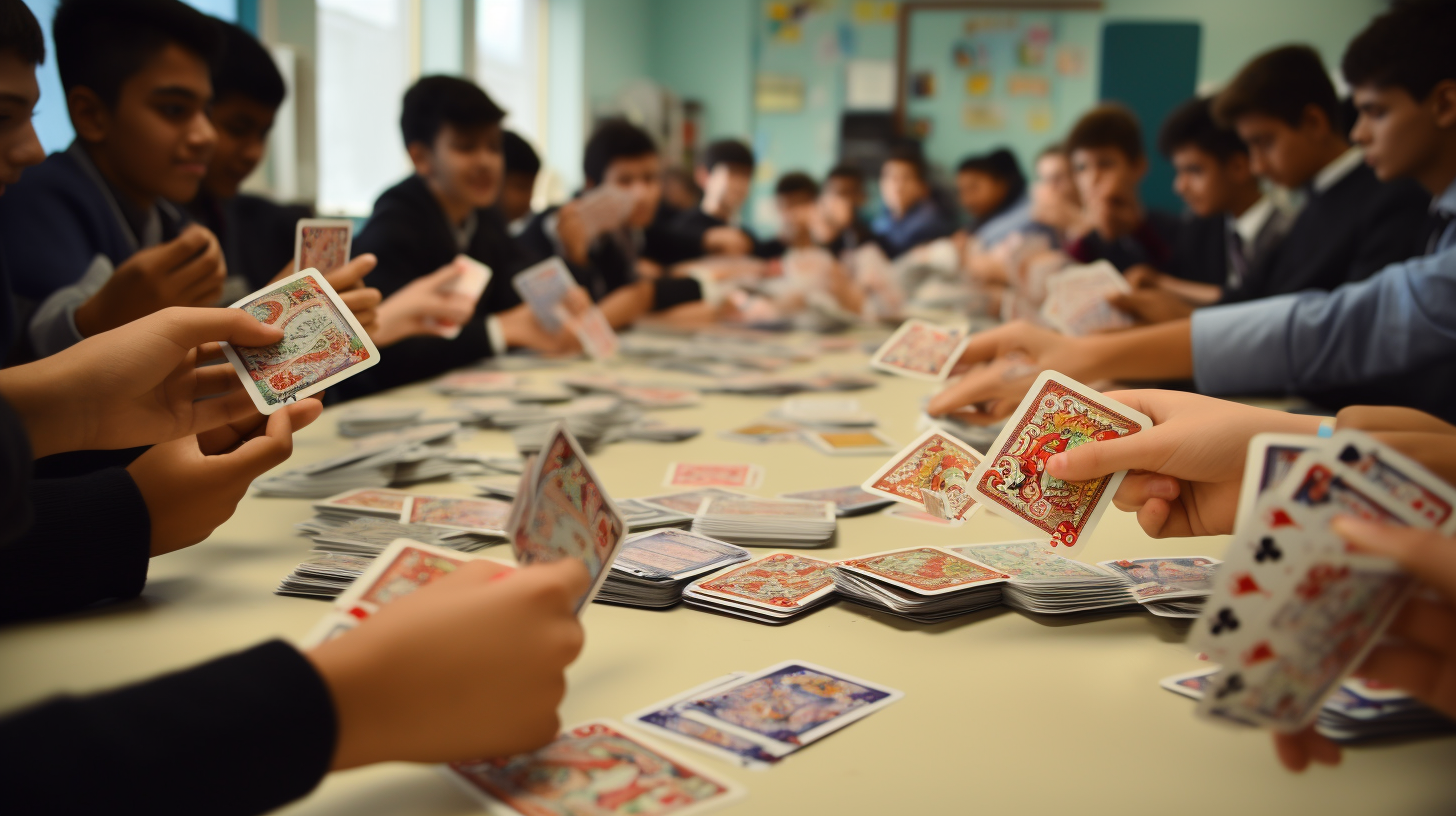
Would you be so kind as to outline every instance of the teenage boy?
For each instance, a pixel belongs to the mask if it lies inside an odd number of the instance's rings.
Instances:
[[[754,238],[741,225],[741,211],[749,196],[755,164],[753,152],[746,144],[734,139],[713,141],[704,149],[694,170],[694,182],[704,192],[697,207],[680,210],[664,202],[655,223],[648,227],[644,239],[643,253],[655,261],[667,265],[704,255],[719,254],[741,255],[755,249]]]
[[[650,135],[625,120],[605,120],[590,137],[584,151],[583,166],[586,192],[608,185],[631,197],[631,206],[622,223],[593,237],[586,234],[577,199],[539,214],[518,239],[531,258],[539,260],[558,254],[569,266],[579,283],[598,304],[613,327],[620,328],[630,325],[647,312],[664,310],[702,299],[700,284],[690,278],[650,277],[639,274],[640,255],[646,231],[657,217],[661,201],[661,163],[657,148]]]
[[[1343,283],[1364,279],[1382,267],[1422,252],[1428,195],[1407,178],[1384,183],[1361,160],[1361,150],[1346,139],[1338,99],[1318,54],[1306,46],[1288,46],[1265,53],[1249,63],[1215,99],[1213,113],[1222,122],[1233,127],[1248,146],[1253,172],[1286,189],[1305,191],[1307,200],[1284,240],[1282,248],[1267,264],[1252,270],[1244,285],[1225,294],[1226,301],[1243,300],[1317,288],[1330,290]]]
[[[1357,403],[1408,405],[1450,420],[1456,417],[1450,362],[1456,354],[1456,333],[1447,317],[1456,309],[1456,226],[1449,221],[1456,212],[1456,56],[1446,39],[1456,25],[1456,5],[1430,0],[1400,5],[1379,17],[1350,43],[1341,66],[1360,114],[1352,133],[1373,173],[1381,180],[1413,179],[1433,197],[1431,208],[1442,223],[1429,232],[1427,255],[1389,265],[1365,280],[1344,284],[1329,292],[1312,290],[1242,303],[1223,304],[1196,311],[1191,318],[1100,336],[1071,339],[1017,322],[974,337],[962,361],[969,363],[996,361],[974,371],[933,399],[929,409],[938,415],[958,410],[968,420],[984,423],[1010,414],[1038,372],[1049,367],[1084,381],[1193,379],[1199,391],[1212,394],[1296,393],[1332,407]],[[1254,157],[1261,148],[1249,140]]]
[[[1068,255],[1081,264],[1106,259],[1122,272],[1140,264],[1167,271],[1179,230],[1177,218],[1144,208],[1137,190],[1148,169],[1139,122],[1131,111],[1117,104],[1103,104],[1082,115],[1065,140],[1074,181],[1092,229],[1065,247]]]
[[[860,215],[868,199],[864,174],[858,167],[848,164],[838,164],[830,170],[821,189],[820,200],[821,217],[817,223],[825,232],[815,237],[837,257],[875,240],[874,233]]]
[[[780,258],[790,250],[807,248],[815,245],[813,234],[815,221],[818,213],[819,185],[806,173],[795,171],[782,175],[775,185],[774,200],[779,222],[779,231],[776,237],[760,243],[755,249],[755,255],[764,258]]]
[[[513,131],[505,130],[502,135],[504,163],[504,177],[498,207],[513,236],[519,234],[529,223],[534,214],[531,203],[541,164],[539,156],[525,139]]]
[[[203,177],[217,137],[205,113],[212,96],[211,65],[220,45],[216,22],[177,0],[65,0],[52,23],[57,62],[76,139],[66,151],[52,155],[0,200],[0,251],[10,269],[15,294],[37,307],[28,324],[34,355],[45,356],[80,340],[170,305],[213,305],[219,302],[227,266],[213,233],[193,224],[170,202],[192,200]]]
[[[1006,148],[999,148],[988,153],[965,158],[957,168],[956,183],[959,202],[971,220],[968,232],[978,240],[982,248],[990,248],[1010,235],[1025,232],[1031,225],[1031,202],[1027,189],[1027,183],[1014,154]]]
[[[1078,239],[1090,229],[1063,143],[1055,143],[1044,148],[1034,162],[1035,179],[1031,186],[1030,194],[1033,220],[1051,233],[1053,247],[1064,246]]]
[[[955,225],[942,211],[933,199],[925,161],[918,144],[904,143],[892,147],[888,157],[882,165],[879,184],[884,210],[871,225],[887,255],[893,259],[922,244],[951,235],[955,230]]]

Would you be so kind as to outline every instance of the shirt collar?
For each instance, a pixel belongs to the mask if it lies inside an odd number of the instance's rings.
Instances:
[[[1262,196],[1241,215],[1235,218],[1231,217],[1229,221],[1231,229],[1239,236],[1245,246],[1252,247],[1259,234],[1274,212],[1274,203],[1267,194]]]
[[[1323,193],[1345,178],[1363,162],[1363,151],[1357,146],[1352,146],[1338,157],[1329,163],[1317,173],[1313,181],[1313,188],[1316,193]]]
[[[1452,216],[1456,216],[1456,180],[1453,180],[1447,187],[1444,192],[1434,199],[1432,203],[1432,210],[1441,213]]]

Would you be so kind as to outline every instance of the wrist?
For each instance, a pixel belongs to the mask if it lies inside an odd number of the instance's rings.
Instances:
[[[380,747],[383,743],[372,729],[369,715],[371,703],[376,709],[381,703],[379,695],[370,693],[366,679],[370,676],[369,667],[355,655],[346,637],[329,641],[302,653],[325,683],[334,706],[337,731],[330,769],[334,771],[358,767],[383,760],[387,757]]]
[[[11,405],[24,424],[34,459],[60,452],[81,449],[80,434],[83,424],[66,411],[72,401],[64,397],[64,384],[71,381],[64,371],[51,363],[49,372],[41,372],[37,362],[0,371],[0,393]],[[53,357],[49,360],[65,363]]]

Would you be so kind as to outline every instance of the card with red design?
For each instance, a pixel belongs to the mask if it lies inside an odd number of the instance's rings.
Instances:
[[[674,462],[669,465],[664,481],[665,487],[687,487],[691,488],[716,487],[756,488],[760,486],[763,476],[763,468],[755,464],[723,463],[688,463]]]
[[[969,341],[969,335],[964,327],[938,325],[919,319],[911,319],[905,321],[887,341],[872,356],[870,364],[873,368],[911,378],[934,381],[944,381],[959,360],[962,352]]]
[[[324,274],[332,272],[347,263],[350,257],[353,223],[350,219],[300,219],[296,224],[295,259],[295,272],[313,268]]]
[[[835,562],[836,568],[853,572],[926,596],[934,596],[961,591],[969,587],[1006,582],[1011,577],[963,556],[941,548],[923,546],[890,551]]]
[[[691,583],[684,591],[684,600],[695,605],[721,607],[751,613],[745,617],[787,618],[809,610],[829,600],[834,591],[835,583],[829,571],[831,562],[796,554],[777,552],[743,564],[733,566]]]
[[[1046,542],[1053,551],[1075,558],[1125,476],[1125,471],[1084,482],[1066,482],[1048,475],[1045,464],[1050,457],[1080,445],[1124,437],[1145,430],[1153,425],[1148,417],[1050,369],[1039,376],[1016,411],[1011,416],[970,479],[970,491],[975,500]]]
[[[899,452],[860,485],[867,492],[913,506],[922,511],[927,509],[922,491],[929,490],[940,494],[947,513],[944,517],[955,520],[964,520],[976,507],[969,491],[970,474],[981,464],[981,456],[966,443],[937,428],[930,428]]]

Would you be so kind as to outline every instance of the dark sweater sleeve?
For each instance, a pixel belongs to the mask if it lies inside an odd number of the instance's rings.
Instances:
[[[80,813],[215,814],[261,814],[311,792],[330,767],[338,732],[328,687],[303,654],[279,640],[129,687],[90,696],[55,698],[0,720],[0,811],[18,814]]]
[[[142,496],[127,470],[110,468],[70,479],[38,479],[31,484],[30,497],[34,515],[32,526],[0,551],[0,621],[71,612],[101,601],[133,598],[139,595],[145,583],[150,555],[150,519]]]
[[[0,559],[4,558],[7,546],[18,539],[33,523],[33,509],[29,500],[32,453],[23,423],[5,399],[0,398]]]
[[[655,282],[652,311],[660,311],[687,303],[702,300],[701,284],[697,280],[690,278],[667,277],[659,279]]]

